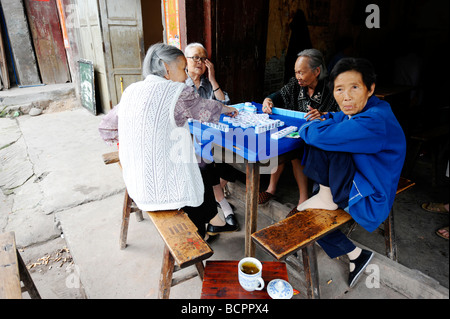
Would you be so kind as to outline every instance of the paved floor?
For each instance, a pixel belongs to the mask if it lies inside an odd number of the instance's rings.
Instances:
[[[148,217],[139,223],[131,219],[128,240],[129,246],[124,250],[119,250],[119,232],[124,186],[118,165],[103,165],[102,154],[115,150],[100,139],[96,129],[103,115],[94,116],[85,109],[78,107],[74,109],[32,117],[25,115],[14,119],[0,118],[0,158],[2,165],[0,171],[0,232],[15,231],[18,248],[27,264],[41,294],[45,298],[156,298],[163,244]],[[448,201],[448,178],[442,186],[433,188],[428,181],[429,159],[425,156],[418,164],[414,178],[418,185],[396,200],[396,230],[399,243],[400,264],[394,263],[384,256],[384,244],[382,236],[357,229],[351,237],[356,242],[376,251],[372,272],[363,276],[355,288],[349,290],[345,283],[348,272],[346,259],[330,260],[319,247],[319,266],[322,297],[327,299],[420,298],[448,298],[448,242],[436,236],[434,232],[437,228],[448,224],[448,215],[430,214],[421,210],[419,204],[423,201]],[[243,230],[235,233],[223,235],[212,246],[215,252],[213,259],[239,259],[243,257]],[[286,169],[276,199],[269,207],[288,209],[296,202],[296,190],[291,176]],[[171,298],[200,298],[201,282],[196,278],[173,288]],[[244,225],[241,183],[233,185],[236,191],[230,200],[236,207],[236,213],[240,223]],[[305,298],[301,272],[289,266],[290,282],[301,292],[296,298]],[[274,216],[263,212],[259,214],[258,227],[264,227],[274,221]],[[374,289],[370,282],[374,274],[380,274],[380,287]],[[263,260],[272,260],[258,249],[257,257]],[[43,262],[48,255],[48,263]]]

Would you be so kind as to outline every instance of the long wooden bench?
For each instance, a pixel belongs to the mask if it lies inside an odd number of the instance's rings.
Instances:
[[[41,299],[40,295],[18,251],[17,252],[14,232],[10,232],[6,233],[0,234],[0,299],[22,299],[22,292],[26,291],[32,299]],[[25,285],[21,288],[21,282]]]
[[[319,239],[348,223],[353,221],[352,217],[346,212],[340,209],[333,211],[317,209],[310,209],[305,212],[298,213],[275,224],[265,228],[252,234],[252,240],[257,244],[265,251],[278,260],[283,260],[300,250],[302,251],[303,263],[307,289],[307,294],[309,298],[320,298],[319,282],[315,244]],[[396,248],[393,218],[393,211],[391,211],[388,218],[384,223],[384,234],[385,238],[387,255],[391,258],[396,260]],[[401,177],[397,190],[398,194],[412,187],[414,183]],[[354,228],[355,222],[350,229]]]
[[[213,255],[213,251],[205,241],[200,237],[194,224],[182,210],[168,211],[146,212],[157,229],[165,244],[159,284],[158,299],[169,299],[171,287],[197,276],[203,281],[204,269],[203,261]],[[120,248],[124,249],[126,246],[130,213],[135,212],[139,222],[143,219],[142,212],[136,205],[126,191],[123,206],[123,213],[120,236]],[[105,165],[116,163],[120,164],[118,152],[114,152],[102,155]],[[173,276],[174,272],[194,265],[196,268],[196,272],[175,278]]]
[[[170,294],[171,287],[194,277],[198,275],[203,282],[204,268],[203,261],[213,255],[213,251],[205,241],[199,235],[196,227],[186,214],[182,211],[166,211],[164,212],[147,212],[165,243],[165,246],[159,286],[159,299],[168,299]],[[178,279],[173,279],[173,273],[188,266],[196,265],[197,273],[192,274],[188,274]],[[176,263],[179,267],[174,267]]]
[[[120,246],[120,250],[126,248],[127,237],[129,222],[129,220],[131,213],[135,213],[136,219],[139,222],[143,220],[143,216],[142,212],[136,205],[130,197],[127,190],[125,190],[124,200],[123,204],[122,215],[122,220],[120,234],[119,242]],[[108,153],[102,155],[105,166],[106,165],[117,163],[121,168],[118,151]]]

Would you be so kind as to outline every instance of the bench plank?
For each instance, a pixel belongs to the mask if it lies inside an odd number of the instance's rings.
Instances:
[[[313,209],[311,210],[306,210],[306,213],[298,213],[275,224],[252,234],[253,241],[260,245],[274,257],[278,260],[284,259],[289,255],[303,248],[312,242],[317,240],[353,219],[348,213],[341,209],[332,211],[319,209]]]
[[[399,181],[397,189],[396,194],[397,195],[409,189],[415,185],[415,183],[408,179],[401,177]]]
[[[102,155],[103,159],[105,165],[113,164],[114,163],[118,163],[119,161],[119,156],[118,151],[114,151],[116,152],[107,153]]]
[[[165,243],[176,262],[181,268],[185,268],[205,259],[206,259],[213,255],[213,251],[205,241],[199,235],[196,227],[186,214],[182,211],[162,211],[160,212],[147,212],[150,218],[159,232]]]
[[[10,232],[8,233],[0,234],[0,299],[22,299],[22,293],[21,289],[20,278],[16,248],[14,233]]]

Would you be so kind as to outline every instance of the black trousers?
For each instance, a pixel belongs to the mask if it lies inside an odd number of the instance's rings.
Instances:
[[[205,165],[204,167],[200,166],[200,169],[204,185],[205,192],[204,195],[204,202],[198,207],[193,207],[187,206],[183,208],[183,209],[198,229],[198,232],[203,239],[206,234],[205,224],[207,223],[218,213],[217,206],[212,186],[214,186],[214,179],[210,177],[214,174],[213,170],[214,166]]]
[[[351,188],[353,183],[353,179],[356,171],[352,157],[350,153],[324,151],[310,146],[305,147],[304,166],[304,171],[305,175],[312,180],[324,186],[330,187],[334,202],[341,208],[344,209],[348,207],[348,201]],[[340,230],[336,230],[317,241],[330,258],[335,258],[348,253],[357,248]]]

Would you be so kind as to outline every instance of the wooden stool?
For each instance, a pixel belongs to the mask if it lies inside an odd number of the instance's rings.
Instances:
[[[386,255],[389,258],[395,261],[398,261],[397,249],[396,238],[394,228],[394,207],[392,207],[391,211],[388,217],[383,224],[385,229],[378,228],[379,233],[383,234],[385,239]],[[405,178],[401,177],[397,188],[396,195],[397,195],[409,189],[415,185],[415,183]],[[355,221],[348,231],[347,236],[350,236],[351,233],[357,225]]]
[[[14,232],[0,234],[0,299],[22,299],[22,292],[26,290],[32,299],[41,299],[40,295],[19,253],[16,248],[15,237]],[[23,283],[24,287],[21,287],[21,280]]]
[[[352,220],[351,216],[343,210],[337,210],[333,211],[317,209],[307,210],[308,213],[298,213],[277,223],[252,234],[252,239],[261,247],[272,256],[278,260],[283,260],[300,250],[302,251],[304,269],[307,286],[307,296],[312,299],[320,298],[319,282],[316,251],[315,246],[316,241]]]
[[[143,220],[143,215],[141,210],[140,210],[129,196],[127,190],[125,190],[125,194],[124,198],[122,214],[122,219],[120,235],[120,249],[126,248],[127,236],[130,214],[135,212],[136,220],[139,222]],[[106,165],[118,163],[121,168],[118,151],[109,153],[103,155],[103,160]]]
[[[199,235],[196,227],[186,214],[182,211],[162,211],[158,212],[147,212],[165,243],[165,246],[159,286],[159,299],[168,299],[170,294],[171,287],[199,275],[200,279],[203,280],[204,270],[204,266],[202,261],[213,255],[213,251],[203,239]],[[197,274],[189,274],[180,279],[173,280],[173,273],[179,270],[194,265],[197,267]],[[176,262],[179,267],[174,267]]]
[[[202,260],[206,259],[213,255],[213,251],[199,235],[196,227],[186,214],[182,211],[160,211],[156,212],[147,212],[165,243],[159,286],[158,299],[168,299],[170,294],[171,287],[197,276],[203,281],[204,267]],[[128,227],[130,214],[134,212],[138,221],[143,221],[142,211],[133,202],[126,189],[123,206],[123,212],[120,236],[120,249],[126,248]],[[173,273],[192,265],[196,266],[197,272],[192,274],[188,274],[181,278],[173,279]],[[103,154],[103,160],[106,165],[116,163],[120,164],[118,152]]]
[[[315,209],[309,209],[307,214],[299,213],[257,232],[252,235],[252,239],[271,255],[278,260],[282,260],[293,254],[299,250],[302,250],[303,263],[307,286],[308,298],[320,298],[317,258],[315,250],[315,245],[316,241],[347,223],[353,221],[352,217],[343,210],[339,209],[334,211]],[[393,217],[393,211],[391,211],[388,218],[384,223],[385,226],[384,233],[386,245],[386,254],[392,259],[396,260],[397,256]],[[401,178],[397,190],[398,194],[410,188],[415,184],[407,179]],[[355,222],[350,229],[350,233],[356,225]]]

